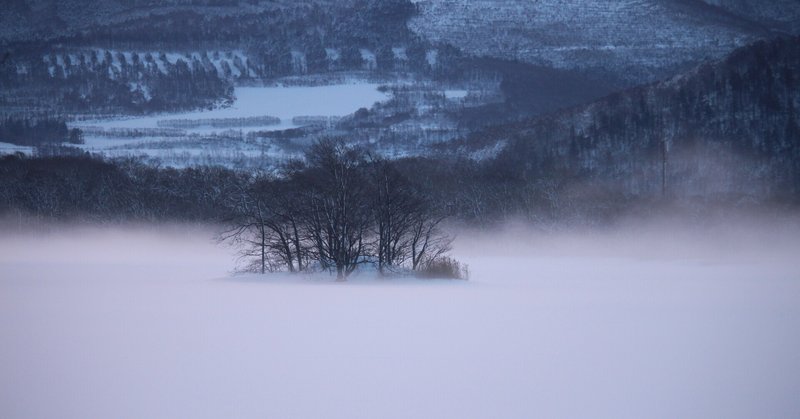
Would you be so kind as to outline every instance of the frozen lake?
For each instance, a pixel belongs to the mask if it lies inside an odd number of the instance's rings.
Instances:
[[[387,95],[377,90],[380,85],[365,83],[304,87],[293,86],[263,87],[238,87],[234,89],[235,101],[230,107],[210,110],[176,113],[169,113],[150,116],[107,120],[86,121],[75,124],[75,126],[92,126],[110,129],[152,129],[159,128],[159,121],[172,120],[198,120],[248,118],[269,116],[280,118],[282,123],[275,125],[256,125],[244,127],[244,131],[284,129],[298,127],[292,123],[292,118],[306,116],[344,116],[352,113],[362,107],[370,108],[373,104],[388,99]],[[213,133],[223,129],[215,130],[210,127],[204,127],[199,129],[189,129],[188,132]]]
[[[289,417],[394,418],[664,417],[707,418],[800,417],[800,266],[796,261],[798,236],[793,233],[724,234],[658,233],[547,237],[462,234],[456,246],[457,256],[471,265],[470,282],[379,281],[362,278],[342,285],[319,279],[231,278],[230,250],[209,243],[210,233],[183,228],[117,229],[75,228],[42,235],[3,235],[0,243],[0,417],[241,418]]]
[[[83,129],[86,143],[80,146],[84,150],[112,157],[138,156],[157,159],[170,166],[188,166],[207,163],[230,163],[236,159],[268,157],[277,158],[286,157],[278,150],[268,150],[269,144],[244,140],[248,133],[276,131],[300,127],[307,124],[308,116],[315,120],[337,118],[351,114],[362,107],[370,108],[377,102],[387,100],[390,96],[379,91],[379,84],[361,83],[306,87],[289,86],[267,87],[235,87],[236,100],[231,107],[200,111],[158,114],[142,117],[90,120],[76,122],[70,125]],[[277,117],[281,122],[272,120]]]

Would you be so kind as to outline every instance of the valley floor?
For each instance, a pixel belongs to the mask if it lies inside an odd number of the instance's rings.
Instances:
[[[211,243],[209,232],[186,229],[75,228],[35,235],[7,234],[0,239],[0,417],[118,418],[321,417],[361,418],[686,417],[799,417],[800,376],[800,267],[793,258],[799,248],[795,234],[777,230],[708,234],[655,229],[631,234],[550,235],[462,233],[456,244],[456,256],[471,265],[471,281],[382,280],[359,277],[343,285],[324,278],[232,277],[230,250]]]

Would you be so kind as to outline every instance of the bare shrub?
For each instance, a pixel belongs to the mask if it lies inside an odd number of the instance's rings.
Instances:
[[[469,272],[468,265],[460,262],[453,258],[444,256],[442,257],[426,261],[421,269],[416,271],[418,277],[432,279],[450,279],[469,280]]]

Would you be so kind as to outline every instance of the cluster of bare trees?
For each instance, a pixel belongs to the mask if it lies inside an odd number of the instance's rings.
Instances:
[[[422,271],[439,261],[450,248],[451,240],[439,228],[445,216],[437,214],[430,202],[400,173],[391,161],[371,157],[359,149],[349,147],[341,140],[323,140],[310,147],[304,162],[291,163],[285,176],[278,178],[257,177],[237,186],[231,195],[229,228],[221,237],[240,245],[251,269],[260,272],[283,270],[293,272],[309,270],[327,270],[336,273],[338,280],[343,280],[362,265],[375,266],[381,274],[405,270]]]

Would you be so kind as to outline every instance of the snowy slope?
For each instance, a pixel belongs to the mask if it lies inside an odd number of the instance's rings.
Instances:
[[[419,3],[421,14],[410,23],[415,32],[432,39],[451,43],[475,54],[517,59],[532,63],[571,69],[590,69],[618,74],[627,82],[636,83],[663,77],[678,68],[710,58],[720,57],[736,47],[768,35],[763,26],[728,11],[695,1],[609,0],[587,2],[583,0],[545,0],[532,2],[527,0],[424,0]],[[800,14],[800,2],[784,3],[785,8]]]
[[[497,167],[507,170],[513,167],[522,178],[547,177],[555,166],[561,178],[591,182],[604,181],[626,194],[642,196],[656,196],[664,193],[662,182],[666,174],[668,193],[675,197],[706,199],[712,196],[762,196],[798,190],[792,179],[800,178],[800,121],[795,110],[800,102],[800,86],[796,82],[800,68],[800,37],[759,42],[737,50],[724,59],[707,63],[665,81],[625,90],[592,103],[541,117],[472,134],[474,143],[493,148],[498,139],[510,139],[508,146],[498,156]],[[663,143],[667,142],[667,162],[665,169]]]
[[[767,1],[761,0],[702,0],[706,3],[720,8],[733,14],[759,22],[768,26],[787,31],[796,34],[800,31],[800,3],[796,0],[771,0]]]

